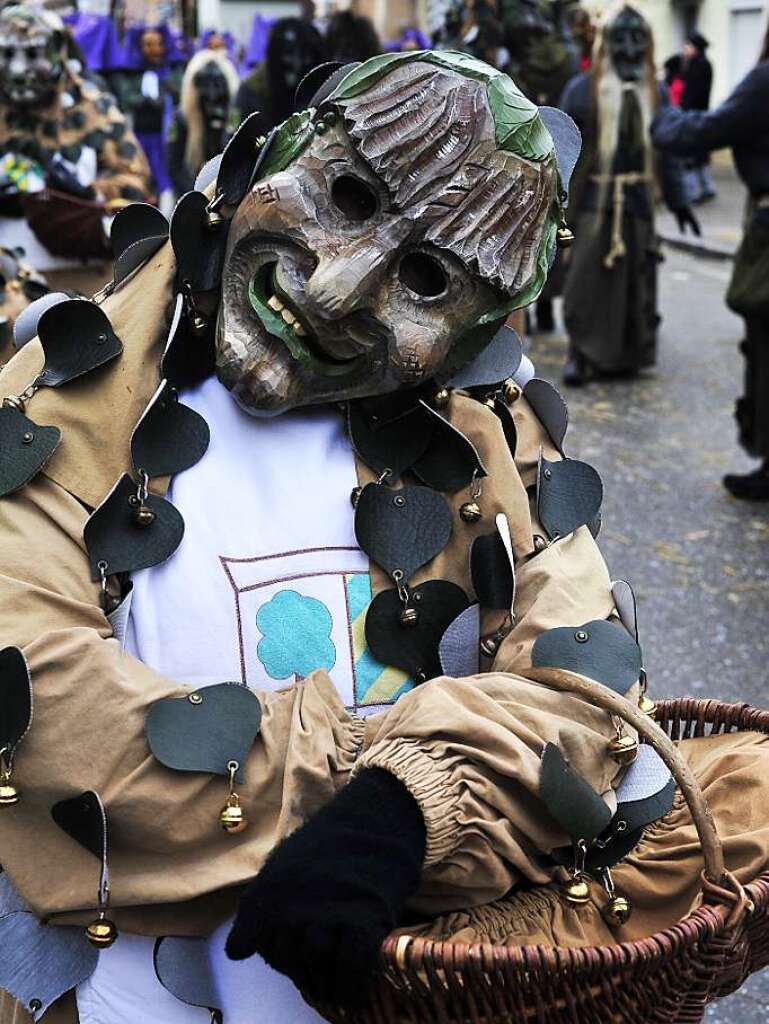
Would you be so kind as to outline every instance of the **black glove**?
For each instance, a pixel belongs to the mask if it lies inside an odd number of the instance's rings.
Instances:
[[[419,806],[400,780],[384,770],[372,768],[363,770],[320,811],[276,848],[243,896],[225,948],[230,959],[243,960],[258,952],[271,967],[285,974],[311,998],[337,1005],[357,1006],[367,997],[377,973],[381,943],[398,923],[407,901],[418,887],[426,842],[426,830]]]
[[[691,227],[693,234],[698,237],[701,236],[701,227],[690,206],[686,206],[673,211],[677,220],[680,232],[685,235],[687,225]]]

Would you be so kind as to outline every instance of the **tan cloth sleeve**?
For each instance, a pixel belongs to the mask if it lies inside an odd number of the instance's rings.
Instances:
[[[94,788],[107,806],[111,900],[118,924],[131,920],[130,930],[143,930],[142,921],[121,916],[120,908],[188,902],[251,879],[277,841],[328,801],[346,778],[363,740],[363,724],[348,717],[328,677],[323,672],[285,692],[259,695],[263,711],[263,726],[247,762],[245,785],[238,786],[251,826],[239,836],[227,836],[219,827],[218,816],[228,791],[223,777],[166,770],[149,752],[144,733],[145,713],[155,700],[191,692],[123,652],[98,604],[99,587],[91,582],[81,533],[88,514],[78,500],[41,475],[26,488],[0,502],[0,646],[23,647],[33,679],[34,715],[31,729],[17,749],[13,778],[21,793],[20,802],[0,815],[0,862],[38,916],[93,910],[98,882],[98,862],[55,825],[49,812],[54,802]]]

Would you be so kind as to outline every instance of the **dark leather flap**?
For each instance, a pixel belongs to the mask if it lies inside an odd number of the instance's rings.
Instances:
[[[558,627],[540,634],[535,641],[532,651],[532,663],[534,667],[548,667],[566,670],[591,678],[622,695],[639,680],[642,666],[640,649],[627,632],[617,624],[602,620],[595,620],[578,627]]]
[[[550,815],[571,838],[574,843],[581,839],[589,843],[605,829],[612,817],[612,813],[602,797],[570,766],[557,746],[547,742],[542,755],[540,770],[540,796]]]

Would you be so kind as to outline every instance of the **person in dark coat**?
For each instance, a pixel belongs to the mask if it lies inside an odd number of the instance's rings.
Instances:
[[[327,59],[323,38],[310,22],[297,18],[284,18],[275,22],[270,33],[265,60],[245,77],[238,91],[235,104],[242,121],[255,112],[259,114],[261,134],[265,135],[294,112],[294,98],[297,87],[306,74]]]
[[[559,104],[575,121],[583,134],[583,148],[573,181],[568,213],[576,238],[570,257],[564,296],[564,316],[570,339],[570,350],[563,379],[569,385],[581,385],[594,374],[631,374],[655,364],[657,341],[657,281],[658,249],[654,226],[655,158],[647,128],[656,107],[669,103],[666,87],[657,84],[650,27],[637,8],[618,2],[606,14],[597,40],[594,69],[571,80]],[[682,232],[687,226],[700,231],[688,203],[682,165],[676,158],[668,157],[659,162],[659,175],[665,202],[676,215]]]
[[[660,111],[652,125],[652,136],[656,147],[680,156],[702,159],[715,150],[731,146],[737,171],[749,192],[747,228],[742,250],[737,259],[729,294],[744,293],[744,275],[759,270],[758,279],[752,294],[738,302],[733,299],[729,303],[746,317],[746,337],[742,349],[746,359],[745,394],[738,400],[736,413],[741,443],[747,452],[761,460],[760,468],[746,475],[726,475],[724,485],[735,497],[769,501],[769,273],[761,277],[760,268],[766,265],[769,248],[769,33],[768,29],[759,63],[738,85],[729,97],[713,111],[668,108]]]
[[[684,45],[682,67],[683,89],[681,95],[680,104],[683,110],[709,110],[713,76],[712,66],[705,53],[709,45],[708,40],[698,32],[692,32]],[[717,193],[710,170],[708,158],[692,160],[688,165],[687,182],[690,198],[693,203],[700,203],[716,197]]]

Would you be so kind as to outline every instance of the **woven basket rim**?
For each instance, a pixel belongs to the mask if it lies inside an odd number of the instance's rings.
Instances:
[[[382,959],[385,967],[399,972],[408,967],[419,969],[421,959],[431,960],[438,969],[443,965],[453,970],[460,966],[459,961],[470,962],[487,974],[506,967],[522,968],[527,971],[556,970],[563,976],[578,977],[588,973],[600,974],[607,964],[615,968],[645,960],[649,966],[685,946],[692,946],[725,931],[729,908],[722,905],[702,905],[670,927],[640,939],[611,945],[574,947],[536,945],[506,946],[490,942],[466,943],[398,935],[389,936],[382,945]],[[657,719],[662,721],[662,728],[671,720],[685,726],[686,738],[697,738],[698,729],[722,716],[729,732],[754,731],[769,734],[769,711],[744,703],[683,696],[657,701]],[[769,869],[744,886],[756,908],[748,916],[769,905]],[[688,736],[688,726],[697,724],[694,737]]]

